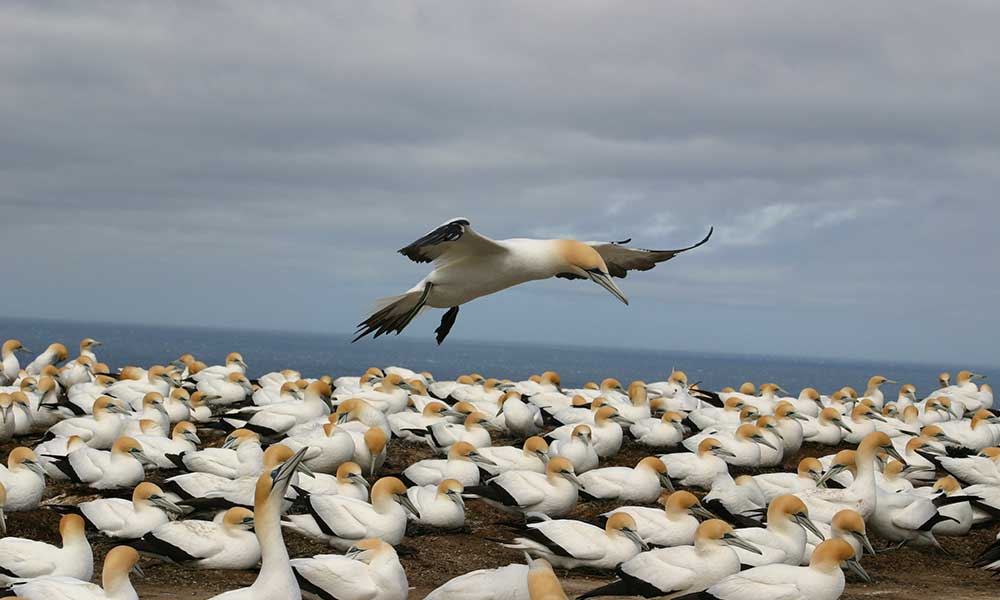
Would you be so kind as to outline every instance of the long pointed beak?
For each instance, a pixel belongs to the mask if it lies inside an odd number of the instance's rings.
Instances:
[[[870,583],[874,581],[867,573],[860,564],[854,557],[845,562],[849,570],[853,572],[866,582]]]
[[[762,555],[762,551],[758,548],[737,535],[732,533],[728,533],[724,535],[723,540],[726,544],[744,549],[755,554]]]
[[[495,462],[483,456],[477,452],[469,453],[469,457],[474,463],[491,466],[496,466]]]
[[[886,453],[893,458],[901,463],[905,466],[907,462],[897,450],[893,446],[889,446],[885,448]]]
[[[368,481],[360,474],[356,473],[349,474],[349,479],[364,486],[366,489],[370,489],[370,485]]]
[[[874,420],[879,421],[885,423],[886,419],[882,416],[878,414],[873,412],[868,414],[868,417]]]
[[[754,440],[758,443],[772,449],[773,450],[777,450],[777,448],[771,443],[767,440],[762,437]]]
[[[408,496],[404,494],[400,494],[398,497],[401,505],[418,519],[420,518],[420,512],[418,508],[414,505]]]
[[[661,473],[663,474],[659,474],[659,480],[662,486],[671,492],[671,493],[675,491],[674,485],[670,478],[666,473]]]
[[[272,493],[278,493],[283,496],[290,482],[292,476],[298,468],[300,463],[303,459],[308,448],[307,446],[300,449],[277,469],[278,473],[274,478],[272,482]]]
[[[817,487],[822,487],[825,482],[840,473],[844,471],[846,467],[842,465],[837,464],[830,467],[819,479],[816,483]]]
[[[3,508],[0,508],[0,536],[6,536],[7,531],[6,516]]]
[[[794,516],[797,523],[798,523],[822,541],[826,539],[824,535],[810,518],[803,514]]]
[[[192,432],[184,432],[183,438],[191,442],[196,445],[200,445],[201,443],[200,437],[196,433]]]
[[[840,420],[839,425],[842,429],[848,433],[853,433],[853,431],[847,424]]]
[[[711,519],[717,519],[718,517],[713,513],[707,509],[699,505],[695,505],[689,509],[692,514],[700,518],[708,520]]]
[[[584,485],[582,483],[574,473],[570,473],[566,472],[561,474],[578,488],[584,488]]]
[[[151,501],[152,503],[166,511],[180,515],[185,513],[185,510],[178,505],[166,498],[161,497]]]
[[[857,532],[852,532],[852,536],[856,538],[862,545],[864,547],[865,551],[874,556],[876,553],[867,535],[863,533]]]
[[[632,541],[643,551],[647,551],[649,548],[648,544],[641,538],[637,532],[623,528],[622,532],[626,537]]]
[[[588,274],[591,280],[607,290],[622,302],[627,305],[629,304],[627,297],[624,294],[613,281],[609,275],[605,273],[592,271],[588,271]]]

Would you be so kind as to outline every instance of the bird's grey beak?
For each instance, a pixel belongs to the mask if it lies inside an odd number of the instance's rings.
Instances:
[[[238,438],[228,437],[224,441],[223,445],[221,447],[224,449],[231,449],[235,447],[238,442]]]
[[[178,515],[182,514],[186,511],[173,502],[166,498],[161,496],[156,496],[154,497],[150,497],[150,502],[154,505],[164,510]]]
[[[876,413],[872,412],[868,414],[869,419],[870,418],[881,422],[886,422],[886,419],[882,416]]]
[[[584,488],[584,485],[582,483],[574,473],[566,472],[562,472],[561,475],[572,483],[578,488]]]
[[[370,485],[368,481],[360,474],[356,473],[351,473],[348,478],[352,481],[360,484],[366,488],[364,489],[370,489]]]
[[[846,561],[847,568],[854,573],[867,583],[873,582],[873,579],[870,577],[857,560],[856,558],[852,558]]]
[[[639,535],[636,531],[629,529],[623,529],[622,532],[626,537],[632,541],[643,551],[649,550],[649,546]]]
[[[669,476],[665,473],[661,473],[659,476],[659,480],[662,486],[671,492],[674,492],[675,490],[674,486]]]
[[[935,447],[930,445],[924,445],[921,449],[924,453],[937,456],[946,456],[946,452]]]
[[[420,518],[420,513],[416,506],[412,502],[406,494],[398,494],[397,497],[400,503],[404,508],[406,510],[412,514],[418,519]]]
[[[876,554],[874,549],[867,535],[863,533],[857,532],[852,532],[851,535],[859,541],[862,545],[865,551],[874,556]]]
[[[904,465],[905,466],[907,462],[898,451],[891,445],[884,448],[887,454]]]
[[[298,464],[297,469],[300,473],[307,475],[307,476],[315,478],[315,474],[309,466],[303,461]]]
[[[822,487],[825,482],[843,471],[847,468],[843,465],[837,464],[831,466],[819,479],[816,483],[817,487]]]
[[[982,374],[975,373],[970,376],[970,380],[981,379],[987,379],[987,376],[984,374]]]
[[[796,412],[795,412],[787,416],[789,416],[793,419],[801,421],[808,421],[809,419],[805,416]]]
[[[762,551],[758,548],[737,535],[733,533],[727,533],[722,537],[723,542],[731,546],[735,546],[756,554],[762,555]]]
[[[958,446],[962,446],[962,442],[946,434],[941,434],[936,438],[943,442]]]
[[[104,345],[102,344],[104,343],[96,340],[92,340],[91,345],[93,347],[100,346]]]
[[[495,462],[476,452],[469,453],[469,457],[474,463],[491,466],[496,466]]]
[[[774,445],[764,438],[762,437],[756,437],[755,440],[757,443],[763,445],[772,449],[773,450],[777,450],[777,449]]]
[[[465,506],[464,500],[461,493],[453,491],[448,491],[448,496],[455,504],[464,510]]]
[[[140,578],[144,578],[145,575],[138,562],[130,570],[131,573]]]
[[[306,446],[297,451],[293,456],[276,469],[277,473],[272,482],[272,494],[276,493],[283,497],[293,475],[298,468],[306,453],[308,446]]]
[[[721,447],[713,449],[713,453],[721,457],[725,457],[734,458],[737,456],[733,452]]]
[[[841,428],[842,429],[848,433],[853,433],[853,431],[846,423],[841,420],[837,422]]]
[[[888,379],[886,379],[884,383],[889,384],[897,384],[898,382],[894,380]]]
[[[587,272],[591,280],[607,290],[625,304],[628,305],[629,303],[627,298],[624,294],[612,280],[609,274],[593,270],[586,271]]]
[[[25,460],[22,464],[31,471],[44,479],[46,473],[43,467],[38,463],[33,460]]]
[[[713,513],[707,509],[700,505],[694,505],[689,509],[692,514],[700,518],[708,520],[711,519],[717,519],[718,517]]]
[[[821,541],[825,540],[825,537],[812,520],[808,516],[803,513],[795,514],[794,520],[799,524],[814,535]]]
[[[245,370],[248,369],[248,365],[241,359],[239,359],[235,362],[240,366]]]
[[[0,536],[5,537],[7,532],[7,528],[5,512],[4,512],[3,508],[0,508]]]
[[[194,432],[185,432],[183,435],[184,439],[189,441],[196,445],[200,445],[201,443],[200,437]]]

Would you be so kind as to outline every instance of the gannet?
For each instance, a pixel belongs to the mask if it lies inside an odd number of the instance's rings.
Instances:
[[[1000,417],[994,416],[989,410],[981,409],[972,415],[971,420],[954,421],[939,423],[938,425],[947,435],[956,440],[963,447],[977,451],[987,447],[991,447],[1000,443]]]
[[[164,523],[130,544],[142,553],[159,557],[191,568],[241,570],[254,568],[261,559],[261,551],[256,535],[251,531],[254,526],[254,513],[243,507],[233,507],[223,513],[214,521],[193,520],[175,521]]]
[[[336,426],[336,422],[328,422],[312,432],[295,437],[286,437],[280,442],[294,450],[308,445],[309,449],[303,462],[312,471],[325,474],[336,473],[341,465],[350,461],[354,457],[355,449],[354,439],[350,433]]]
[[[438,454],[446,454],[452,445],[461,441],[466,442],[477,448],[492,446],[492,442],[489,430],[497,428],[489,422],[487,415],[477,411],[468,415],[462,424],[455,424],[444,422],[435,423],[428,427],[424,439]],[[420,435],[416,430],[410,430],[411,432]]]
[[[803,437],[805,441],[820,444],[834,446],[839,445],[843,440],[845,433],[851,433],[851,428],[843,421],[843,416],[836,408],[826,407],[821,410],[817,419],[808,421],[803,424]]]
[[[526,564],[510,564],[503,567],[492,569],[482,569],[469,572],[454,578],[430,592],[423,600],[530,600],[527,579],[529,568]]]
[[[806,549],[803,559],[803,566],[808,564],[816,547],[826,539],[842,539],[852,546],[855,552],[855,556],[860,560],[864,552],[875,555],[875,551],[867,535],[867,527],[860,514],[850,509],[844,509],[836,514],[829,525],[822,523],[814,523],[825,538],[818,537],[813,533],[808,531]]]
[[[35,376],[40,375],[45,367],[49,366],[53,366],[68,359],[68,351],[65,345],[58,343],[54,343],[49,345],[46,349],[25,367],[25,371],[28,375]]]
[[[636,442],[646,446],[665,448],[677,446],[683,439],[684,435],[683,417],[679,412],[667,411],[659,418],[644,418],[629,426],[629,432]]]
[[[634,468],[622,467],[609,467],[594,469],[578,475],[581,486],[581,493],[586,497],[604,500],[614,499],[618,500],[645,503],[653,503],[660,495],[663,487],[673,492],[673,485],[670,479],[666,465],[658,457],[647,457],[640,460]]]
[[[370,428],[377,428],[383,431],[387,439],[391,436],[391,429],[386,415],[363,399],[362,398],[352,397],[342,402],[338,405],[335,413],[338,424],[345,425],[346,429],[362,433]]]
[[[356,498],[364,501],[368,500],[369,485],[363,476],[361,467],[354,462],[348,461],[341,464],[337,469],[335,477],[325,473],[299,474],[299,479],[296,489],[305,491],[311,494],[332,495],[341,495]]]
[[[781,495],[815,488],[817,482],[823,474],[823,467],[818,459],[811,457],[806,457],[799,461],[796,473],[781,472],[756,475],[753,478],[763,493],[768,502]]]
[[[168,499],[160,487],[150,482],[142,482],[134,488],[131,501],[120,498],[100,498],[75,505],[50,505],[55,511],[65,514],[78,514],[92,527],[108,537],[126,539],[138,539],[155,528],[165,523],[174,515],[181,514],[185,511]]]
[[[978,500],[978,497],[966,495],[962,487],[954,477],[946,476],[937,480],[933,486],[917,488],[915,492],[936,501],[945,498],[960,501],[938,506],[938,511],[944,519],[933,525],[932,532],[937,536],[963,536],[968,534],[973,523],[973,512],[970,502],[961,500]]]
[[[546,559],[555,566],[570,569],[581,567],[601,569],[612,569],[646,549],[647,545],[640,537],[633,517],[625,513],[612,513],[603,529],[580,521],[572,520],[548,520],[528,524],[526,530],[512,542],[503,546],[513,549],[521,550],[533,557]]]
[[[190,376],[190,379],[198,383],[210,379],[222,380],[234,373],[245,375],[248,367],[242,356],[239,352],[230,352],[226,357],[225,364],[210,366],[200,370],[196,373]]]
[[[245,429],[238,429],[231,432],[226,438],[221,448],[210,448],[182,453],[176,461],[189,471],[210,474],[229,479],[259,474],[263,457],[259,434]]]
[[[479,465],[489,466],[490,461],[478,453],[475,447],[466,442],[458,442],[449,448],[447,459],[426,459],[413,463],[404,470],[402,474],[403,482],[419,486],[428,485],[436,485],[446,479],[456,479],[464,486],[474,486],[479,484],[480,478]]]
[[[774,499],[768,506],[766,528],[753,527],[737,529],[736,533],[761,551],[752,553],[740,549],[736,550],[743,565],[756,566],[780,562],[789,565],[800,565],[806,548],[807,533],[811,533],[821,539],[825,537],[809,517],[808,508],[800,499],[792,495],[782,495]]]
[[[0,392],[0,443],[4,443],[8,442],[14,438],[16,431],[16,425],[13,406],[13,399],[9,393]]]
[[[699,443],[694,453],[686,452],[660,455],[660,459],[666,465],[671,478],[681,486],[698,488],[706,490],[710,489],[713,481],[719,474],[728,473],[728,466],[724,458],[731,458],[734,454],[724,447],[719,440],[709,437]]]
[[[102,574],[102,587],[87,581],[68,577],[52,576],[42,577],[15,584],[11,587],[16,594],[30,599],[106,600],[138,600],[138,596],[129,578],[130,572],[141,576],[142,572],[138,564],[139,555],[133,548],[126,546],[117,546],[109,551],[105,558]]]
[[[174,426],[169,437],[140,434],[135,437],[143,449],[143,453],[150,463],[161,469],[168,469],[175,468],[175,464],[167,455],[177,455],[196,450],[197,446],[201,441],[197,434],[197,429],[191,422],[181,421]]]
[[[0,539],[0,586],[8,586],[18,579],[26,579],[49,576],[60,577],[68,577],[89,581],[93,574],[93,552],[84,530],[85,522],[79,515],[64,515],[59,521],[59,532],[62,542],[61,547],[34,540],[10,537]]]
[[[39,463],[34,452],[26,447],[15,447],[8,455],[6,468],[0,464],[0,483],[5,489],[6,494],[4,509],[8,512],[27,511],[36,509],[45,491],[45,471]]]
[[[0,368],[0,386],[6,386],[13,385],[15,381],[19,378],[21,368],[17,357],[17,353],[28,353],[29,351],[23,346],[19,340],[11,339],[4,342],[0,351],[0,359],[2,359],[2,368]]]
[[[960,480],[968,484],[975,484],[1000,485],[1000,448],[994,447],[988,447],[981,450],[977,455],[961,458],[942,457],[938,459],[941,467]]]
[[[352,461],[360,465],[365,475],[374,477],[384,462],[387,454],[388,436],[383,429],[376,427],[368,428],[363,434],[358,435],[350,431],[355,447]]]
[[[780,434],[776,418],[772,416],[762,416],[756,420],[755,424],[767,444],[761,444],[759,448],[760,454],[759,461],[753,466],[766,467],[774,467],[781,464],[784,454],[784,442]]]
[[[568,439],[556,439],[549,444],[547,453],[549,457],[563,457],[570,461],[574,468],[574,472],[581,474],[591,469],[596,468],[599,463],[599,457],[593,444],[591,428],[587,425],[576,425]]]
[[[139,412],[129,415],[124,421],[124,428],[121,435],[125,435],[134,436],[143,433],[140,425],[140,421],[145,420],[149,420],[153,421],[165,432],[170,430],[170,420],[164,406],[164,396],[158,392],[151,392],[144,395],[141,404],[141,408]]]
[[[464,486],[458,481],[454,479],[445,479],[436,485],[413,486],[407,489],[407,495],[416,511],[408,515],[409,519],[420,525],[450,530],[463,528],[465,521],[465,506],[463,496]]]
[[[549,460],[544,474],[528,471],[508,471],[490,480],[484,485],[467,488],[465,492],[466,497],[478,498],[506,512],[518,514],[541,513],[551,517],[558,517],[566,514],[576,505],[578,498],[578,490],[581,485],[569,460],[563,457],[554,457]]]
[[[529,437],[539,433],[543,425],[543,419],[540,409],[533,404],[524,401],[519,393],[512,391],[508,391],[503,394],[498,401],[501,416],[503,420],[503,427],[511,434],[518,437]]]
[[[587,598],[607,596],[631,596],[636,595],[646,598],[663,598],[668,600],[703,590],[727,576],[740,571],[740,560],[731,546],[743,548],[752,552],[756,550],[753,546],[736,535],[730,525],[717,519],[704,521],[698,528],[693,545],[656,549],[641,553],[621,565],[617,570],[618,580],[576,597],[580,600]]]
[[[433,401],[426,404],[420,412],[401,412],[388,415],[388,420],[393,435],[403,440],[420,440],[426,433],[419,437],[408,430],[419,430],[426,432],[430,425],[440,422],[447,422],[447,416],[443,414],[449,407],[442,402]]]
[[[242,423],[239,418],[240,412],[228,413],[224,420],[237,426],[255,431],[263,437],[271,439],[284,435],[298,425],[326,418],[331,412],[329,403],[332,390],[329,385],[322,381],[314,381],[308,385],[302,394],[302,401],[283,402],[267,406],[253,412],[248,421]]]
[[[283,500],[292,476],[297,470],[307,448],[303,448],[273,471],[265,471],[259,478],[256,485],[254,503],[254,527],[261,551],[261,568],[253,584],[249,587],[231,591],[215,596],[210,600],[274,600],[280,598],[300,598],[300,589],[290,565],[288,553],[283,538],[281,528],[281,513]]]
[[[478,464],[481,469],[493,475],[512,470],[525,470],[543,473],[548,459],[548,445],[543,438],[535,435],[525,440],[521,449],[513,446],[495,446],[477,449],[477,453],[488,461]]]
[[[122,435],[126,424],[123,415],[131,414],[129,409],[125,407],[121,401],[107,396],[102,396],[96,400],[93,406],[93,416],[84,416],[63,420],[50,427],[47,433],[47,437],[67,437],[74,435],[81,437],[90,447],[100,449],[107,449]]]
[[[704,593],[696,597],[702,600],[740,600],[750,597],[762,600],[786,600],[799,598],[813,600],[835,600],[840,598],[845,586],[845,578],[841,568],[842,563],[866,582],[872,581],[857,560],[854,550],[846,541],[840,539],[826,540],[817,547],[807,567],[775,564],[758,567],[729,576],[708,588]]]
[[[713,233],[711,229],[704,239],[691,246],[674,250],[656,251],[629,248],[620,243],[579,242],[574,240],[541,240],[521,239],[493,240],[474,232],[468,219],[456,217],[398,251],[417,263],[434,262],[435,270],[403,295],[381,299],[374,313],[359,324],[355,341],[372,333],[375,337],[392,332],[399,333],[426,307],[448,309],[436,331],[437,343],[443,342],[457,319],[459,306],[473,300],[529,281],[558,277],[569,279],[589,279],[607,290],[624,303],[629,304],[624,294],[613,281],[611,277],[625,277],[629,270],[648,270],[676,255],[706,243]]]
[[[205,395],[213,398],[210,404],[219,405],[227,405],[242,401],[253,395],[253,388],[245,375],[237,371],[233,372],[221,379],[210,378],[201,380],[197,385],[197,391],[202,391]]]
[[[54,460],[54,464],[67,475],[71,481],[86,484],[95,489],[112,489],[132,487],[142,481],[145,475],[143,463],[147,461],[141,445],[134,438],[123,436],[116,440],[109,451],[100,450],[86,446],[68,453],[66,457]]]
[[[302,590],[322,598],[335,598],[339,600],[407,600],[409,589],[406,574],[393,547],[378,539],[367,539],[359,541],[347,551],[347,555],[317,555],[310,558],[299,558],[289,561]]]
[[[696,496],[685,490],[662,495],[658,501],[663,504],[663,509],[643,506],[623,506],[602,514],[606,518],[615,513],[626,513],[634,519],[639,537],[648,544],[659,547],[667,547],[693,544],[695,533],[700,523],[699,518],[712,519],[717,517],[701,506]]]
[[[620,449],[623,439],[622,423],[630,424],[622,418],[614,407],[608,406],[601,406],[594,414],[594,423],[589,426],[593,445],[598,457],[605,458],[615,455]],[[552,444],[552,440],[560,440],[570,438],[577,425],[563,425],[544,436]]]
[[[739,426],[733,434],[720,431],[711,434],[729,453],[720,455],[725,462],[734,466],[754,467],[760,465],[761,447],[777,451],[777,446],[766,439],[760,429],[752,424],[746,423]],[[693,452],[697,450],[701,442],[697,437],[691,437],[683,441],[683,446]]]
[[[309,515],[287,515],[282,522],[283,526],[316,540],[326,542],[332,547],[346,550],[358,541],[368,538],[379,538],[395,546],[401,541],[405,533],[408,511],[419,514],[407,495],[407,487],[396,477],[386,477],[377,481],[371,488],[371,503],[343,496],[308,495],[305,499],[309,506]]]

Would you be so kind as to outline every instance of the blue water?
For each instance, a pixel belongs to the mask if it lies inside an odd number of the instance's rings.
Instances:
[[[115,368],[128,364],[146,366],[165,363],[188,351],[209,364],[220,364],[229,351],[240,351],[249,365],[251,377],[286,368],[294,368],[306,376],[360,374],[369,366],[402,366],[419,371],[429,371],[439,378],[454,378],[463,373],[478,372],[485,376],[521,380],[546,370],[558,370],[566,387],[613,376],[624,382],[635,380],[655,381],[665,379],[673,367],[686,371],[691,382],[700,381],[705,389],[737,386],[744,381],[773,382],[794,393],[808,385],[827,393],[849,384],[862,391],[869,376],[879,373],[902,383],[915,383],[919,393],[936,389],[936,377],[943,369],[954,373],[965,368],[988,372],[977,365],[923,365],[888,361],[858,362],[800,357],[745,356],[668,351],[608,349],[450,340],[440,347],[429,341],[392,337],[350,343],[350,337],[340,335],[272,332],[182,327],[169,327],[34,320],[0,319],[0,339],[16,338],[36,353],[54,341],[64,342],[75,356],[79,340],[90,336],[105,343],[96,350],[100,359]]]

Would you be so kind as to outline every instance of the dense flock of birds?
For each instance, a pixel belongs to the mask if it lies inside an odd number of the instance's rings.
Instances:
[[[554,371],[517,382],[464,375],[450,382],[398,367],[370,369],[360,377],[307,379],[290,369],[249,379],[242,355],[232,352],[222,365],[208,366],[187,354],[165,366],[109,368],[94,354],[99,342],[86,338],[72,361],[64,345],[54,343],[25,366],[18,359],[27,350],[15,339],[3,343],[0,373],[0,441],[12,448],[0,473],[0,504],[7,513],[47,508],[61,513],[61,546],[15,537],[0,538],[0,586],[14,596],[36,600],[137,600],[131,579],[143,554],[196,569],[260,569],[253,585],[214,597],[229,600],[278,600],[302,598],[403,600],[409,593],[408,579],[395,550],[410,523],[448,531],[464,527],[467,501],[484,502],[522,522],[517,533],[499,543],[524,552],[528,561],[467,573],[429,593],[427,600],[564,600],[566,596],[553,568],[606,570],[617,578],[580,598],[620,595],[673,598],[835,599],[843,593],[846,569],[868,581],[860,562],[874,550],[869,531],[895,548],[906,544],[937,546],[939,536],[961,536],[1000,517],[1000,421],[993,410],[993,391],[975,373],[941,374],[940,388],[921,398],[912,384],[902,384],[895,399],[883,396],[884,376],[873,376],[862,394],[847,386],[826,396],[809,387],[792,397],[774,383],[708,392],[689,382],[684,372],[674,370],[664,382],[622,384],[613,378],[568,390]],[[426,442],[440,457],[413,462],[392,477],[379,473],[390,445],[397,441]],[[282,530],[291,530],[327,544],[338,553],[290,559]],[[565,518],[579,503],[597,499],[617,504],[598,524]],[[100,585],[92,583],[94,560],[88,530],[121,542],[104,556]],[[95,498],[74,504],[46,493],[48,482],[85,485]],[[799,462],[796,472],[781,472],[780,464],[798,455],[803,442],[847,449]],[[626,438],[650,451],[633,467],[601,466],[620,451]],[[1000,571],[1000,541],[984,551],[976,565]],[[200,436],[225,437],[220,447],[206,447]],[[493,446],[500,433],[522,445]],[[146,479],[152,470],[169,471],[154,484]]]

